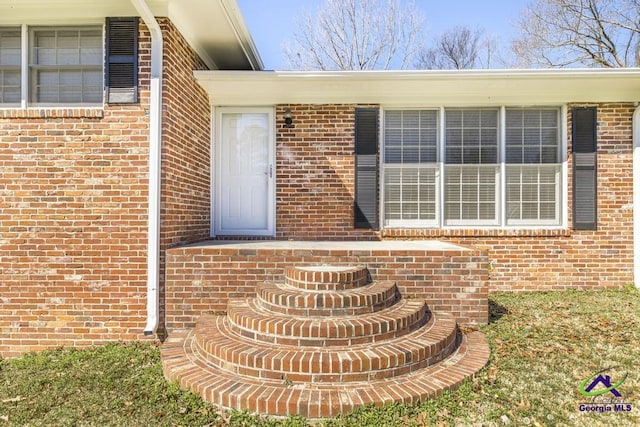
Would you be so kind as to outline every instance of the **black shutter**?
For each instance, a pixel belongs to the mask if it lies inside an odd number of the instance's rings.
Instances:
[[[573,179],[573,227],[577,230],[597,230],[597,107],[575,107],[572,112]]]
[[[355,108],[355,216],[355,228],[378,228],[378,121],[378,108]]]
[[[105,70],[106,102],[114,104],[138,103],[138,17],[127,17],[125,18],[106,18],[106,63]]]

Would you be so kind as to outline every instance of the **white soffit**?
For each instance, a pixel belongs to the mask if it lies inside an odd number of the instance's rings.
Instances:
[[[208,91],[212,105],[221,106],[294,104],[316,104],[339,103],[380,104],[387,106],[413,106],[534,105],[574,103],[615,102],[640,102],[640,68],[622,69],[564,69],[524,70],[380,71],[316,72],[278,71],[247,72],[237,71],[196,71],[195,75],[200,84]]]
[[[211,69],[262,70],[263,64],[235,0],[146,0],[155,17],[168,17]],[[102,22],[106,16],[138,16],[137,12],[130,0],[0,0],[0,25],[70,25]]]
[[[263,70],[263,64],[237,4],[236,0],[169,0],[169,17],[183,35],[205,61],[210,68],[225,70]]]
[[[63,25],[71,23],[81,23],[91,21],[103,21],[106,16],[138,16],[137,12],[129,0],[0,0],[0,25],[24,24],[39,25]],[[148,4],[155,16],[167,16],[167,0],[147,0]]]

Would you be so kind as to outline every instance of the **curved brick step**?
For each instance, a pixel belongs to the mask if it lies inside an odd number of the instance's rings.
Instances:
[[[381,281],[357,288],[340,291],[311,291],[294,288],[288,285],[268,282],[263,283],[257,291],[257,299],[264,308],[273,312],[296,316],[336,316],[355,315],[379,311],[392,305],[398,300],[399,296],[398,290],[394,282],[386,281]]]
[[[430,318],[427,304],[420,300],[402,300],[383,311],[358,316],[317,318],[293,317],[283,314],[276,314],[263,308],[253,299],[230,301],[227,312],[230,327],[232,331],[247,338],[279,345],[332,347],[339,346],[349,346],[396,338],[414,331],[425,324]]]
[[[245,409],[251,412],[283,416],[296,414],[310,418],[332,417],[367,404],[381,405],[390,401],[412,403],[435,397],[443,391],[457,388],[465,378],[472,376],[485,366],[489,357],[489,348],[483,335],[479,332],[463,335],[459,347],[447,359],[433,366],[394,378],[353,383],[317,383],[313,384],[261,378],[251,378],[217,368],[201,358],[198,353],[193,332],[172,336],[162,346],[162,360],[164,373],[167,378],[178,382],[182,386],[200,394],[204,399],[223,408]]]
[[[452,315],[437,313],[431,316],[427,324],[416,331],[398,338],[381,342],[350,346],[339,350],[334,348],[285,346],[266,343],[239,336],[231,331],[227,316],[203,315],[194,329],[194,340],[202,359],[223,370],[242,375],[265,379],[278,379],[313,383],[341,381],[366,381],[403,375],[434,364],[441,361],[455,350],[459,342],[459,336],[456,322]]]
[[[347,265],[341,266],[317,265],[313,266],[305,266],[287,267],[285,270],[285,283],[293,287],[304,290],[317,291],[338,291],[356,288],[364,285],[370,282],[370,278],[369,273],[365,266],[351,266]]]

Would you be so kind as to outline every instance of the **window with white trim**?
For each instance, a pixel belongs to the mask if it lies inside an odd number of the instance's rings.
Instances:
[[[414,110],[398,111],[390,110],[385,113],[384,135],[384,211],[387,225],[429,226],[437,224],[437,206],[438,142],[438,110]]]
[[[384,227],[415,227],[538,226],[557,226],[561,224],[562,210],[562,148],[560,108],[552,107],[502,108],[451,108],[436,110],[384,110],[382,175]]]
[[[445,182],[444,195],[445,213],[444,217],[445,225],[497,225],[498,218],[497,187],[499,169],[498,160],[498,109],[446,109],[445,114]]]
[[[557,224],[560,216],[560,205],[559,201],[561,169],[560,152],[560,136],[559,115],[557,109],[526,109],[506,108],[506,185],[507,223],[515,225],[526,224]]]
[[[21,28],[0,28],[0,106],[10,106],[30,103],[37,105],[72,105],[101,104],[103,99],[103,26],[75,26],[73,27],[30,27],[24,33]],[[28,52],[23,52],[23,46],[28,46]],[[25,89],[21,82],[29,82]],[[23,33],[28,40],[22,40]]]

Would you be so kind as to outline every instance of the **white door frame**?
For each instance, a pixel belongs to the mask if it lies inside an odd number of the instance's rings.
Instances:
[[[211,202],[211,237],[218,235],[226,235],[230,233],[221,233],[221,218],[219,206],[222,206],[222,194],[220,186],[222,185],[222,169],[219,164],[221,160],[222,130],[222,113],[258,113],[267,114],[269,140],[268,155],[270,168],[268,182],[267,228],[263,230],[236,230],[230,235],[247,236],[275,236],[275,208],[276,196],[275,188],[276,174],[275,161],[276,157],[275,148],[275,112],[273,107],[212,107],[212,116],[211,121],[213,125],[211,155],[211,189],[212,193]]]

